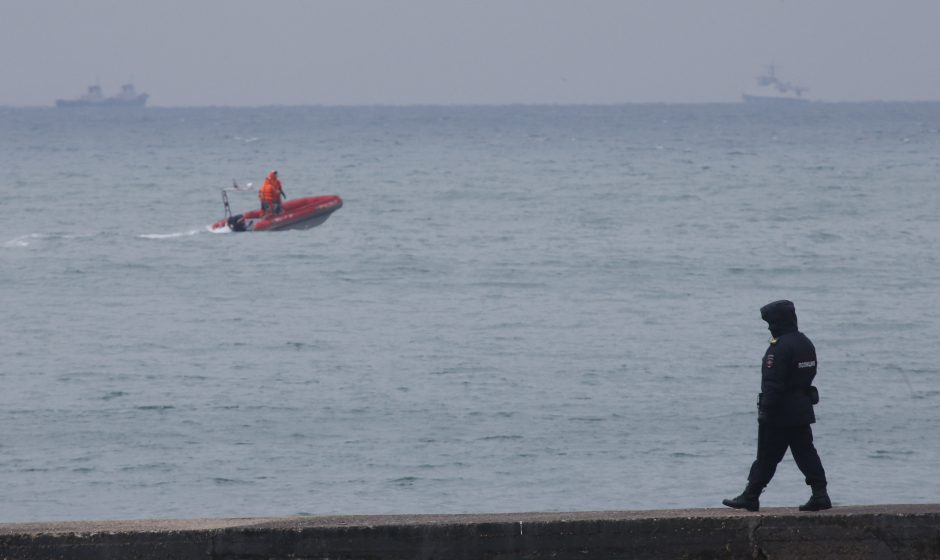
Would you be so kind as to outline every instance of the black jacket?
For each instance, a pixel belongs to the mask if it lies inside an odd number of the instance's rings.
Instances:
[[[785,426],[807,425],[816,422],[810,392],[810,387],[817,372],[817,359],[814,345],[804,334],[798,331],[795,310],[792,301],[780,300],[761,307],[761,316],[768,324],[773,338],[763,357],[762,367],[761,396],[759,400],[759,420],[772,425]]]

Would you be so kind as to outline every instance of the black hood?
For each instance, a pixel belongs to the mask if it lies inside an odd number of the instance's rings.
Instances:
[[[762,319],[768,323],[772,336],[776,338],[784,334],[797,331],[797,318],[793,302],[786,300],[780,300],[769,303],[760,309]]]

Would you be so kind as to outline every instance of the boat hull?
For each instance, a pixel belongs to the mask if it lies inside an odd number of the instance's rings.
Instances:
[[[147,94],[140,94],[132,98],[109,98],[98,100],[86,100],[82,99],[68,100],[59,99],[55,101],[58,108],[85,108],[89,107],[102,108],[119,108],[144,107],[149,97]]]
[[[282,213],[272,217],[265,217],[260,209],[251,211],[220,220],[209,227],[213,231],[269,231],[302,230],[310,229],[319,225],[326,221],[332,213],[342,207],[344,201],[337,195],[326,195],[287,200],[282,205]]]
[[[742,94],[743,101],[750,104],[772,106],[791,106],[804,105],[810,103],[810,100],[802,98],[792,97],[780,97]]]

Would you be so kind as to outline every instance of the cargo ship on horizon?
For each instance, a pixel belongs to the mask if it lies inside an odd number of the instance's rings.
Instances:
[[[56,100],[56,106],[60,108],[93,107],[143,107],[150,96],[146,93],[137,93],[133,84],[126,84],[122,86],[121,92],[114,96],[109,97],[105,97],[100,86],[96,84],[88,87],[88,91],[83,95],[78,98],[69,100],[61,99]]]
[[[766,72],[756,77],[757,88],[749,92],[742,94],[742,98],[745,103],[769,105],[789,105],[810,103],[809,99],[802,96],[809,89],[782,81],[776,75],[775,67],[772,63],[767,68]]]

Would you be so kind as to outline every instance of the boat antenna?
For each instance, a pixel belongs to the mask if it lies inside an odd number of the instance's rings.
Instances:
[[[250,190],[254,183],[248,182],[244,188],[238,185],[237,180],[233,179],[232,187],[226,188],[222,188],[221,191],[226,218],[231,217],[231,212],[227,192],[230,191],[245,192]]]
[[[231,217],[231,212],[229,202],[227,195],[226,189],[222,189],[221,191],[223,202],[225,219],[227,220]]]

